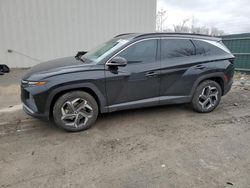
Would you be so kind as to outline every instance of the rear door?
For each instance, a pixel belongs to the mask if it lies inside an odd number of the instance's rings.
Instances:
[[[191,66],[195,65],[196,61],[195,54],[195,47],[190,39],[186,39],[166,38],[162,38],[161,41],[161,74],[160,81],[161,79],[160,92],[160,97],[161,103],[167,102],[170,99],[179,99],[187,95],[190,88],[189,84],[191,76],[187,71]]]
[[[115,57],[118,56],[122,57],[126,59],[128,63],[125,67],[119,67],[116,69],[112,69],[111,67],[105,66],[106,82],[106,90],[108,101],[110,111],[121,109],[133,108],[134,107],[139,107],[158,104],[159,100],[159,94],[160,82],[159,78],[160,66],[160,61],[158,61],[158,39],[143,39],[145,40],[138,41],[130,45],[117,54]]]

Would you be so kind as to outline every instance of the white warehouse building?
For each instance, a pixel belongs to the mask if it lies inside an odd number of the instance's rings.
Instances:
[[[30,67],[41,62],[56,58],[75,55],[79,51],[87,51],[99,44],[121,33],[142,32],[155,32],[156,0],[0,0],[0,64],[6,64],[10,67]]]

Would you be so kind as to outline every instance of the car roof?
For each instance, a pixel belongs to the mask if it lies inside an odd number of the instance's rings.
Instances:
[[[131,39],[143,38],[160,37],[170,37],[183,38],[198,39],[202,39],[216,41],[221,41],[221,38],[215,37],[208,35],[201,34],[187,33],[170,33],[156,32],[154,33],[126,33],[115,36],[115,37]]]

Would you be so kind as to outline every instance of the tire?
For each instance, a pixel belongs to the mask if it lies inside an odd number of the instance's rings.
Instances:
[[[210,80],[206,80],[201,83],[200,83],[196,89],[192,99],[191,104],[194,110],[201,113],[207,113],[212,111],[217,107],[220,102],[222,93],[221,87],[217,82]]]
[[[89,94],[85,92],[81,91],[73,91],[67,93],[63,95],[56,101],[54,106],[53,109],[53,116],[55,124],[60,127],[67,131],[75,132],[85,130],[91,127],[95,122],[97,118],[98,114],[98,107],[97,103],[93,97]]]

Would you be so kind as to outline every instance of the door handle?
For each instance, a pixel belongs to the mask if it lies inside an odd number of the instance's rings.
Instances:
[[[156,72],[148,72],[147,74],[146,72],[146,77],[154,77],[158,75],[158,73]]]
[[[195,69],[200,69],[201,70],[205,68],[205,66],[203,65],[199,65],[195,66]]]

